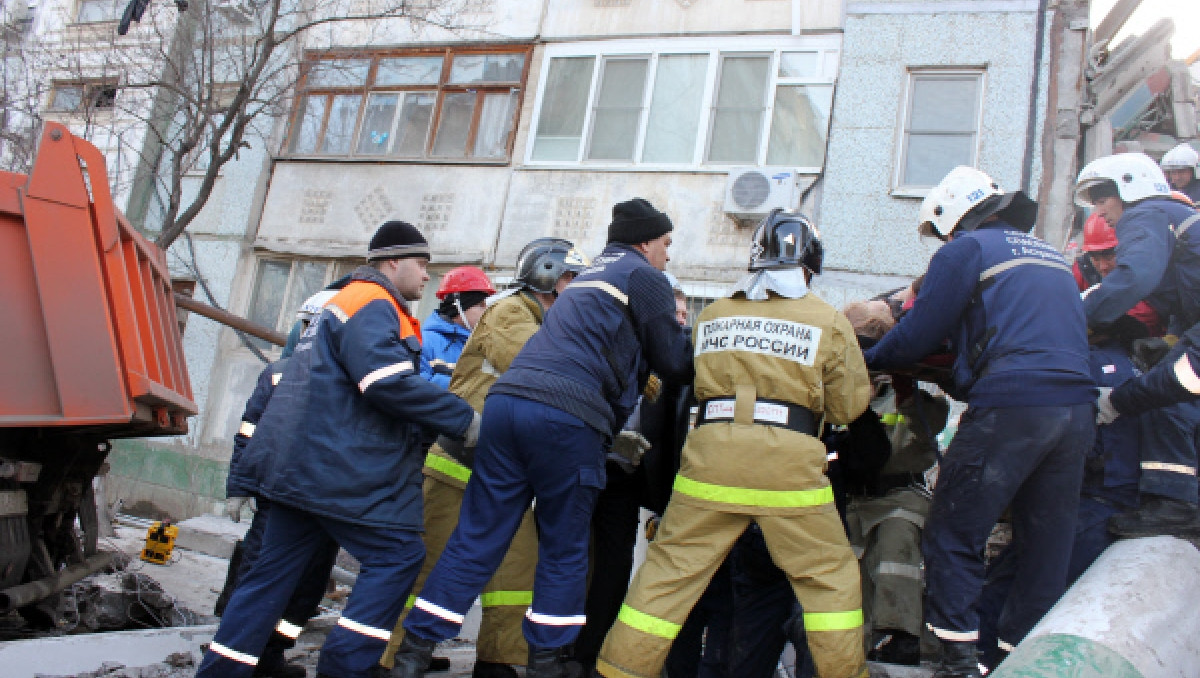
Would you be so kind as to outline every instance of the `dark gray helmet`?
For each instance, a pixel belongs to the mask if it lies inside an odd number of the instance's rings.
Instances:
[[[823,260],[823,248],[816,228],[806,216],[777,208],[761,221],[754,233],[751,256],[748,270],[781,269],[803,266],[815,275],[820,274]]]
[[[536,239],[525,246],[517,257],[515,274],[516,282],[526,289],[542,293],[553,293],[558,280],[564,273],[571,272],[578,274],[590,264],[588,258],[575,248],[571,241],[559,238],[545,237]]]

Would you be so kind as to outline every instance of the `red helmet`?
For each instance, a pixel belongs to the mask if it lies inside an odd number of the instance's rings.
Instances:
[[[1083,229],[1083,244],[1082,251],[1087,252],[1093,252],[1113,249],[1117,247],[1118,241],[1115,231],[1098,213],[1093,213],[1085,222]]]
[[[472,266],[462,266],[450,270],[444,276],[436,293],[437,299],[444,299],[449,294],[473,291],[485,293],[489,295],[495,294],[496,291],[487,275],[482,269]]]

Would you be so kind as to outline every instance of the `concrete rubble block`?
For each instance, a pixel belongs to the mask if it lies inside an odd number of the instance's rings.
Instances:
[[[204,515],[185,520],[177,524],[179,530],[175,546],[182,548],[220,558],[231,558],[236,541],[243,539],[249,526],[249,519],[236,524],[225,516]]]
[[[5,678],[28,678],[70,676],[78,678],[82,674],[90,678],[180,678],[194,674],[194,666],[190,663],[178,668],[166,660],[174,656],[173,662],[185,661],[175,655],[185,653],[192,657],[200,657],[202,646],[212,641],[217,625],[73,635],[5,642],[0,642],[0,674]]]

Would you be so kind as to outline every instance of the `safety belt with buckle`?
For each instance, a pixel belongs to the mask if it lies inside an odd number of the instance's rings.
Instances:
[[[768,399],[755,399],[753,407],[753,423],[776,426],[811,436],[816,436],[816,418],[811,410],[805,407],[781,401]],[[718,398],[699,402],[697,426],[715,422],[734,421],[737,401],[733,398]]]

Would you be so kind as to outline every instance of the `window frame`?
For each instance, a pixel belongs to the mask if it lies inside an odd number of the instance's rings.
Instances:
[[[762,166],[766,163],[776,96],[779,87],[801,85],[835,87],[843,42],[840,35],[813,35],[809,36],[745,36],[722,38],[678,38],[665,45],[661,40],[641,39],[606,41],[598,43],[564,43],[547,45],[541,56],[533,110],[525,145],[523,163],[527,168],[662,171],[727,172],[731,166],[750,165]],[[683,162],[643,161],[648,127],[660,60],[663,56],[703,55],[707,57],[701,106],[691,160]],[[769,56],[767,90],[758,132],[758,144],[753,162],[708,161],[710,148],[722,56]],[[595,103],[606,60],[647,57],[648,61],[633,160],[589,160],[595,123]],[[584,111],[583,135],[574,160],[540,160],[533,157],[546,99],[546,88],[553,58],[593,58],[591,79]],[[780,76],[779,71],[782,53],[816,51],[818,59],[813,77]],[[822,167],[796,167],[801,173],[819,173]]]
[[[256,254],[250,277],[246,303],[243,315],[254,322],[260,321],[249,317],[257,300],[259,282],[264,265],[268,262],[286,263],[289,267],[287,281],[281,293],[278,312],[274,325],[271,329],[286,335],[294,323],[296,311],[300,308],[286,308],[297,278],[297,263],[323,263],[326,267],[324,278],[318,291],[338,279],[340,270],[344,275],[363,263],[361,259],[352,257],[338,258],[299,256],[264,251]],[[262,340],[250,338],[260,350],[268,351],[279,350],[282,348]],[[303,304],[303,298],[298,303]],[[286,318],[286,323],[281,322]]]
[[[99,79],[65,80],[57,80],[52,82],[44,110],[48,113],[62,115],[111,114],[117,107],[117,99],[120,95],[120,82],[115,79],[97,78]],[[68,88],[80,88],[80,104],[74,108],[55,108],[55,100],[59,93]],[[100,107],[96,105],[98,98],[108,89],[114,90],[110,105]]]
[[[102,0],[78,0],[74,4],[74,10],[71,15],[72,19],[69,23],[73,25],[78,25],[82,26],[91,25],[116,23],[120,20],[124,5],[114,0],[113,3],[113,17],[86,21],[81,19],[80,15],[85,5],[91,2],[98,5]]]
[[[975,104],[974,142],[971,147],[971,158],[967,165],[974,167],[978,165],[981,142],[988,69],[986,65],[957,65],[953,66],[910,66],[906,68],[905,87],[899,113],[894,154],[894,165],[891,183],[891,195],[899,197],[924,198],[933,187],[905,182],[905,165],[907,161],[914,94],[916,83],[923,78],[941,79],[966,76],[975,76],[977,84],[977,98]]]
[[[410,163],[430,163],[488,165],[506,165],[511,163],[533,51],[532,45],[482,46],[368,50],[336,50],[307,54],[301,66],[302,70],[281,156],[290,159]],[[388,153],[365,153],[358,150],[366,121],[368,104],[374,94],[398,94],[397,108],[392,115],[392,133],[407,96],[414,93],[432,94],[436,99],[426,128],[422,156],[399,156]],[[503,157],[490,158],[472,156],[480,131],[480,121],[487,96],[501,93],[516,96]],[[451,81],[454,60],[460,56],[519,55],[524,57],[521,72],[517,81],[486,83],[455,83]],[[465,143],[465,157],[434,155],[446,96],[473,92],[475,101]],[[437,83],[374,85],[381,60],[397,58],[441,56],[443,60]],[[325,139],[335,98],[340,95],[355,95],[360,98],[346,153],[323,153],[319,151]],[[368,60],[368,67],[364,83],[352,86],[325,86],[308,88],[307,81],[317,63],[338,60]],[[316,130],[314,151],[295,152],[309,100],[321,96],[325,102],[321,120]]]

